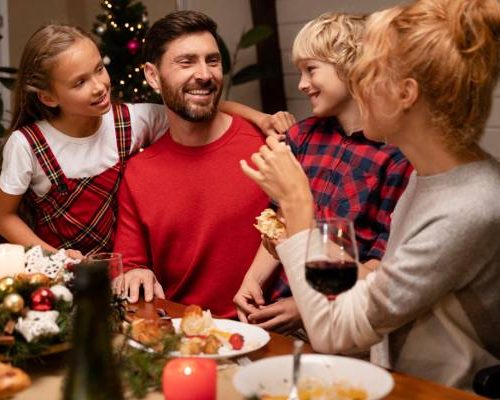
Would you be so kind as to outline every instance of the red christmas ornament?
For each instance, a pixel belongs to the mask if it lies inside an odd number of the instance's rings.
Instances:
[[[127,50],[128,50],[130,54],[134,55],[139,51],[140,45],[139,41],[137,39],[133,38],[127,44]]]
[[[37,311],[48,311],[53,309],[53,305],[55,300],[55,296],[51,290],[45,287],[41,287],[34,291],[31,295],[31,309]]]

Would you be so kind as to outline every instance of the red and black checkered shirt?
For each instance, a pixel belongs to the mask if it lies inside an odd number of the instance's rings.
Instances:
[[[382,259],[389,234],[390,217],[396,203],[406,186],[412,167],[403,155],[396,147],[371,141],[364,137],[361,131],[347,136],[336,117],[325,118],[310,117],[290,127],[286,140],[308,176],[316,207],[316,217],[321,218],[338,216],[348,218],[354,222],[360,261],[364,262],[371,259]],[[272,299],[286,295],[287,284],[282,280],[273,288]]]

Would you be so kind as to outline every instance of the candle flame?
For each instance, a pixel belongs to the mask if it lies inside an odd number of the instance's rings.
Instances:
[[[186,375],[190,375],[192,374],[192,370],[191,367],[188,366],[184,368],[184,374]]]

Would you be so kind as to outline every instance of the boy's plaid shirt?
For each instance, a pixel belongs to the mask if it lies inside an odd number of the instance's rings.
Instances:
[[[408,181],[412,168],[401,152],[396,147],[367,140],[360,131],[348,137],[335,117],[321,118],[311,117],[300,122],[291,127],[288,133],[287,142],[308,176],[316,207],[316,218],[339,216],[351,219],[354,223],[359,253],[360,261],[364,262],[371,259],[381,259],[384,253],[389,233],[391,214]],[[283,297],[287,292],[288,286],[283,272],[280,276],[280,281],[273,289],[272,298]]]

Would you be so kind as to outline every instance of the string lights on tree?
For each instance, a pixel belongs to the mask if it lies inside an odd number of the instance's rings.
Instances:
[[[149,23],[146,8],[141,2],[133,0],[101,0],[101,6],[104,12],[98,15],[92,31],[97,35],[104,63],[111,77],[113,99],[129,102],[154,102],[161,103],[161,99],[149,86],[144,78],[143,69],[142,49],[144,38],[149,27]]]

